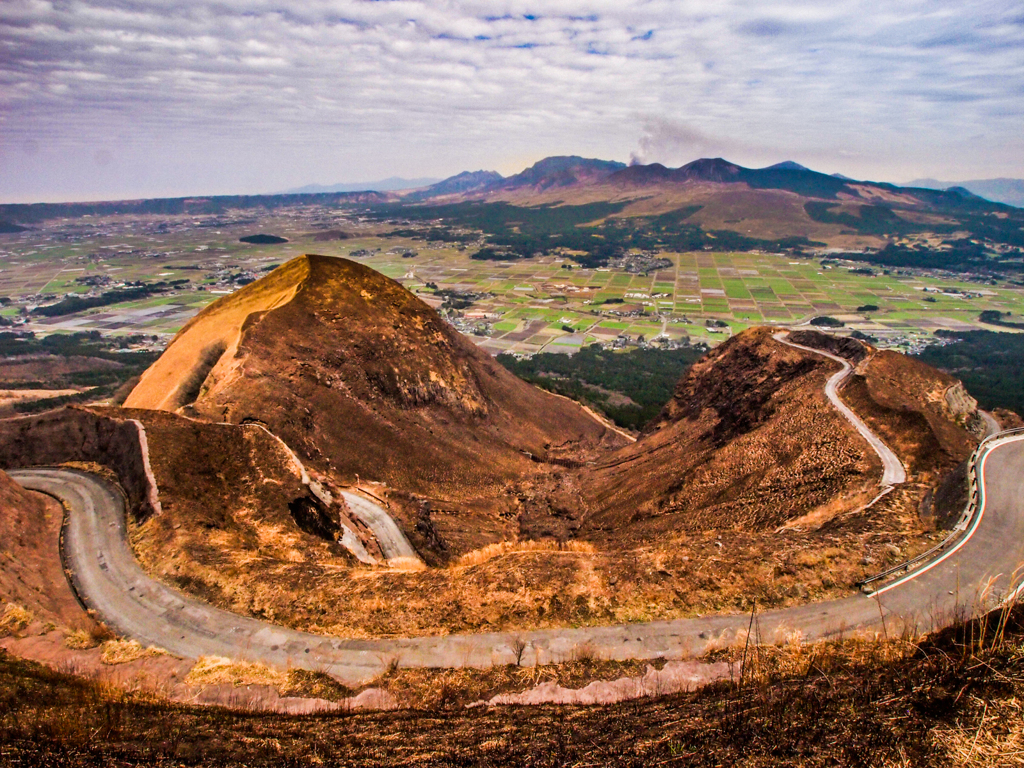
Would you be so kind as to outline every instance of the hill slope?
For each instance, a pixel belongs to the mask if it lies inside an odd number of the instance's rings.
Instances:
[[[617,444],[623,441],[571,401],[558,398],[522,382],[444,322],[435,312],[396,282],[353,261],[306,255],[290,261],[266,277],[209,306],[181,331],[125,401],[126,407],[176,410],[213,421],[264,423],[315,468],[341,483],[372,480],[413,494],[498,511],[511,502],[498,490],[544,469],[546,459],[587,453],[603,442]]]
[[[580,479],[588,512],[580,534],[598,540],[629,538],[643,540],[672,531],[722,529],[753,531],[771,529],[814,513],[816,523],[866,501],[876,492],[881,467],[875,454],[823,394],[825,380],[839,368],[832,361],[779,344],[767,328],[756,328],[733,337],[692,367],[680,381],[671,401],[635,444],[623,448]],[[876,351],[851,341],[839,348],[834,339],[818,332],[802,332],[796,341],[848,357],[858,367],[841,394],[900,457],[916,480],[934,480],[964,459],[978,442],[969,429],[976,423],[976,404],[955,379],[900,354]]]

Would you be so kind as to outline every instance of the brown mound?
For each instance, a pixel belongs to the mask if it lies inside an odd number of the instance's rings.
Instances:
[[[926,364],[893,351],[877,351],[860,365],[842,390],[842,397],[901,458],[910,473],[925,482],[932,482],[968,457],[985,428],[977,411],[977,403],[958,380]]]
[[[401,285],[360,264],[342,259],[306,255],[291,261],[267,277],[210,306],[185,327],[126,400],[127,407],[173,410],[193,400],[183,412],[212,421],[264,423],[316,469],[343,484],[372,480],[458,508],[464,517],[447,529],[450,536],[463,535],[465,549],[517,534],[507,487],[543,470],[546,460],[584,456],[601,443],[620,445],[623,439],[600,424],[575,403],[548,394],[519,380],[461,335]],[[485,517],[468,523],[475,510]],[[490,530],[483,540],[475,532]]]
[[[677,386],[672,400],[637,443],[622,449],[583,478],[584,494],[591,511],[580,531],[589,538],[630,536],[645,539],[675,530],[732,529],[754,531],[777,527],[836,499],[861,493],[876,483],[880,465],[874,453],[824,396],[824,382],[838,368],[835,362],[779,344],[766,328],[755,328],[731,338],[692,367]]]

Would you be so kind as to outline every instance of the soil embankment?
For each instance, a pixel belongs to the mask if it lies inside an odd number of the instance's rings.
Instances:
[[[158,513],[160,506],[158,489],[151,475],[143,442],[145,438],[137,426],[123,412],[113,411],[107,416],[83,408],[69,407],[36,415],[0,420],[0,468],[7,469],[22,467],[54,465],[70,462],[94,463],[106,467],[116,474],[118,481],[128,498],[131,511],[138,520]]]

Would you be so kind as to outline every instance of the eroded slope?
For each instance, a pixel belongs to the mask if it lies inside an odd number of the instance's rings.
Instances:
[[[550,460],[586,459],[600,446],[625,442],[573,402],[550,395],[519,380],[443,321],[436,313],[399,284],[362,265],[341,259],[306,255],[233,295],[224,310],[214,303],[181,332],[127,400],[126,406],[178,410],[208,421],[265,424],[313,467],[342,485],[371,481],[403,492],[407,527],[423,529],[423,543],[442,539],[449,550],[462,551],[518,535],[510,486],[550,469]],[[186,387],[172,376],[173,371],[208,370],[188,405],[174,395]],[[234,339],[212,363],[202,359],[216,339]],[[252,296],[291,296],[268,311]]]

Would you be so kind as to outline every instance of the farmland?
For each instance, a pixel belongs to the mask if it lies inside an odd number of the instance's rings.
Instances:
[[[938,330],[965,331],[988,328],[977,317],[986,310],[1020,313],[1024,308],[1024,288],[1013,282],[923,270],[887,269],[819,254],[812,257],[756,252],[660,252],[649,270],[637,252],[637,262],[585,269],[566,252],[509,261],[472,259],[476,245],[391,236],[394,227],[337,209],[309,205],[256,214],[251,211],[195,216],[114,216],[51,220],[25,232],[0,235],[0,296],[7,299],[0,316],[38,334],[94,330],[113,335],[148,334],[159,348],[202,307],[299,253],[310,252],[354,258],[399,281],[430,304],[445,311],[453,323],[491,353],[570,352],[594,343],[625,347],[654,340],[714,344],[730,334],[757,324],[797,324],[825,314],[843,321],[847,327],[875,337],[881,345],[916,351]],[[59,302],[68,295],[93,297],[128,285],[163,286],[139,299],[48,317],[29,310]],[[257,233],[271,233],[289,242],[263,245],[239,242]],[[350,235],[341,239],[313,238],[328,229]]]

